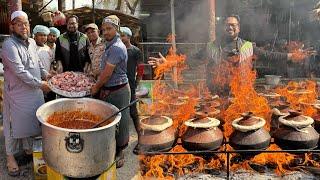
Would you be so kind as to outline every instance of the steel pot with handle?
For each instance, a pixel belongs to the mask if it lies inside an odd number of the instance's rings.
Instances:
[[[43,153],[44,159],[48,166],[49,166],[56,171],[68,177],[81,178],[91,177],[102,173],[114,162],[116,150],[116,143],[115,139],[116,125],[121,119],[121,113],[114,117],[110,124],[100,127],[92,129],[70,129],[62,128],[52,125],[47,122],[48,117],[52,115],[55,112],[73,111],[77,110],[90,112],[103,118],[115,113],[118,109],[114,106],[108,103],[98,100],[89,98],[71,99],[62,98],[46,103],[39,108],[36,113],[38,119],[42,124],[43,148]]]

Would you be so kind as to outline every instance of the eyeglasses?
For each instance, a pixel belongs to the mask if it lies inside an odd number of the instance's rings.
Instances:
[[[72,23],[68,23],[68,25],[75,25],[79,23],[76,22],[70,22]]]
[[[12,24],[15,25],[16,25],[20,28],[26,26],[24,27],[29,27],[29,25],[30,27],[29,22],[16,22]]]
[[[234,28],[237,27],[238,27],[239,24],[237,23],[229,23],[224,26],[228,27],[230,26]]]

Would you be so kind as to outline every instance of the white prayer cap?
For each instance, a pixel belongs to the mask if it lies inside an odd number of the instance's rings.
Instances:
[[[49,28],[45,26],[41,25],[36,25],[33,30],[33,34],[42,33],[46,35],[48,35],[50,32]]]
[[[22,16],[26,18],[27,19],[28,19],[28,15],[23,11],[14,11],[11,15],[11,21],[12,21],[17,17]]]

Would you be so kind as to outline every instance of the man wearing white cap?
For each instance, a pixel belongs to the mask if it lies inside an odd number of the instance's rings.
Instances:
[[[55,51],[54,51],[47,45],[46,44],[48,40],[48,37],[50,33],[50,31],[48,27],[41,25],[36,25],[33,30],[34,38],[36,42],[37,46],[37,50],[40,61],[47,72],[50,72],[51,68],[51,64],[53,63],[54,59],[54,55]],[[47,102],[56,98],[56,94],[54,92],[44,93],[45,102]]]
[[[138,84],[142,77],[143,73],[143,66],[139,66],[142,62],[142,56],[141,52],[139,48],[131,44],[132,31],[127,27],[120,27],[121,37],[122,42],[124,43],[127,49],[128,56],[127,67],[127,74],[129,82],[131,93],[131,101],[135,100],[136,98],[136,89]],[[134,105],[130,107],[130,115],[134,123],[135,128],[137,133],[138,133],[140,128],[139,125],[139,120],[138,113],[136,105]],[[138,149],[136,147],[133,152],[137,153]]]
[[[56,28],[55,27],[51,27],[49,28],[50,32],[47,38],[47,42],[46,44],[50,47],[50,51],[51,49],[53,56],[54,54],[54,58],[55,58],[55,54],[56,44],[57,39],[60,35],[60,31]]]
[[[105,18],[102,23],[102,27],[103,35],[106,41],[106,48],[101,60],[101,67],[100,65],[101,72],[96,83],[91,90],[92,94],[97,94],[99,90],[101,91],[100,95],[100,99],[105,101],[114,105],[120,109],[128,105],[130,101],[130,88],[128,83],[128,79],[126,74],[127,70],[127,51],[125,46],[121,40],[118,33],[119,29],[120,21],[118,17],[114,15],[112,15]],[[129,140],[129,123],[130,117],[129,110],[127,109],[122,112],[122,115],[116,135],[116,164],[117,168],[123,167],[124,162],[124,155],[123,150],[127,147]]]
[[[46,92],[50,91],[47,82],[43,81],[49,74],[42,66],[36,50],[37,46],[33,39],[29,38],[30,28],[27,14],[22,11],[14,11],[11,16],[11,20],[10,29],[12,33],[10,37],[4,41],[2,48],[2,54],[4,69],[4,90],[3,97],[4,101],[3,118],[3,122],[7,160],[8,175],[15,176],[19,175],[19,168],[13,155],[18,152],[21,144],[26,154],[32,154],[32,137],[41,134],[41,129],[35,114],[38,107],[44,103],[43,91]]]
[[[37,50],[40,60],[40,61],[45,69],[45,70],[49,72],[50,70],[50,66],[54,59],[53,58],[54,55],[53,54],[49,47],[49,46],[46,45],[47,39],[48,34],[49,36],[50,30],[46,26],[40,25],[36,25],[33,30],[34,38],[36,42],[37,46]]]

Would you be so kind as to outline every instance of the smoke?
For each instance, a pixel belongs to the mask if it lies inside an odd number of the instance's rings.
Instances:
[[[210,20],[209,13],[208,0],[199,0],[197,1],[189,1],[189,3],[185,2],[177,4],[176,9],[175,7],[176,13],[175,17],[176,19],[176,31],[177,37],[180,42],[195,43],[203,43],[208,41],[209,33],[209,18]]]

